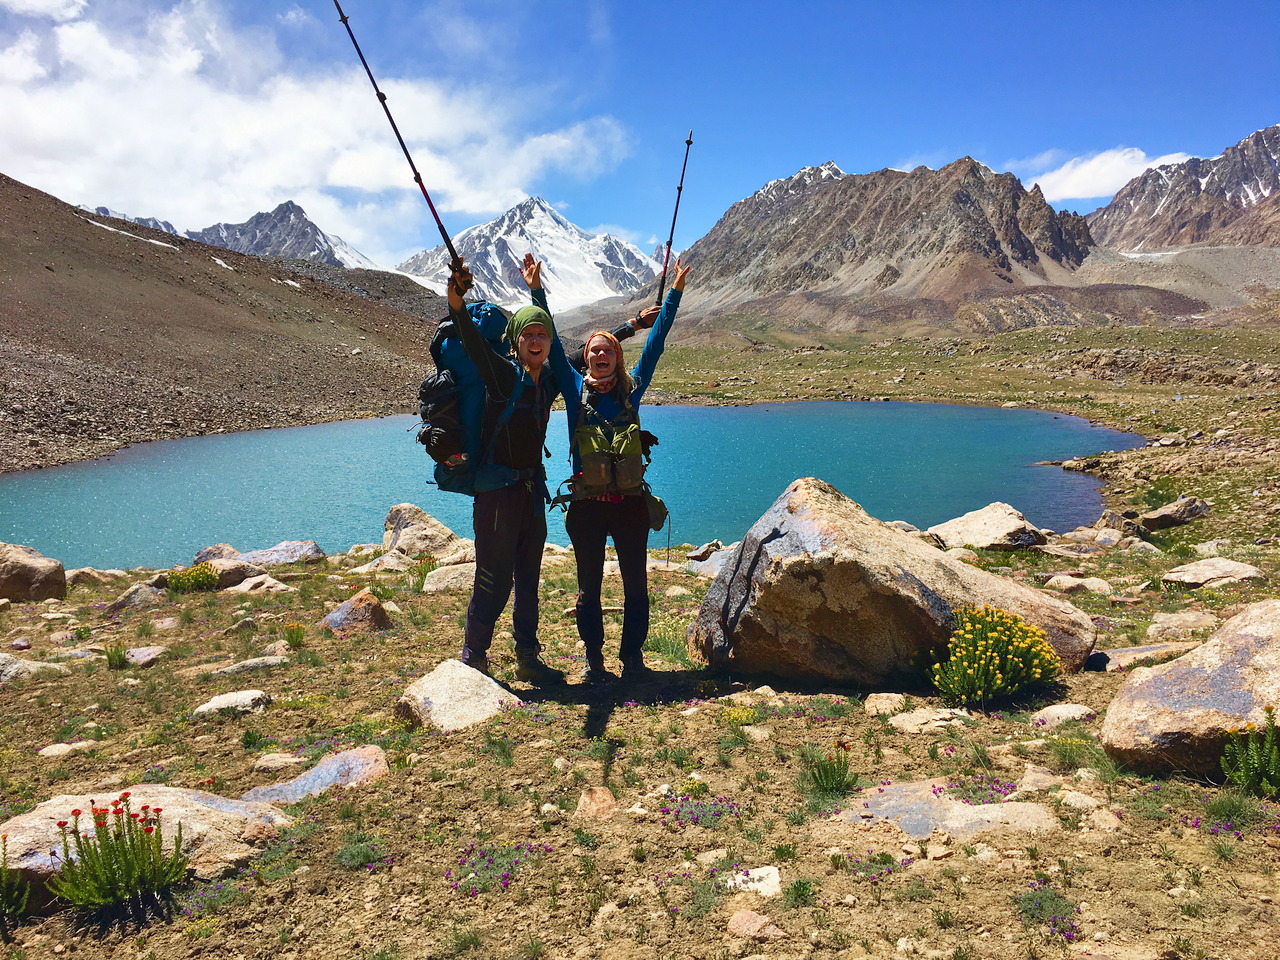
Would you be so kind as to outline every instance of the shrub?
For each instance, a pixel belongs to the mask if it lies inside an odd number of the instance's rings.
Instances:
[[[707,827],[717,826],[727,818],[741,816],[740,810],[737,805],[726,798],[698,799],[686,796],[674,798],[658,810],[666,818],[661,822],[677,827],[688,825],[697,825]]]
[[[81,810],[73,810],[70,831],[66,821],[61,821],[63,866],[61,872],[48,882],[51,891],[77,908],[104,919],[113,919],[118,914],[141,923],[151,913],[163,913],[172,899],[174,887],[186,879],[189,859],[181,852],[182,832],[179,823],[171,854],[164,853],[160,809],[144,805],[138,814],[130,810],[129,793],[125,792],[108,807],[91,808],[94,832],[81,834],[79,826]]]
[[[1280,796],[1280,744],[1277,740],[1277,730],[1274,706],[1266,705],[1265,710],[1266,721],[1264,730],[1256,730],[1256,724],[1250,722],[1243,730],[1235,729],[1231,731],[1231,738],[1226,744],[1221,766],[1228,779],[1242,790],[1259,797],[1272,798]]]
[[[10,942],[13,927],[20,921],[26,910],[30,889],[29,883],[21,878],[16,870],[11,870],[8,865],[7,852],[7,834],[0,835],[0,941]]]
[[[107,664],[108,670],[123,670],[129,666],[127,654],[127,646],[122,642],[116,642],[107,645],[103,648]]]
[[[783,890],[784,904],[787,908],[794,909],[800,907],[812,905],[816,901],[817,886],[811,879],[802,878],[794,881]]]
[[[389,862],[382,848],[380,838],[373,834],[363,831],[355,831],[344,837],[344,844],[334,857],[338,863],[347,868],[354,870],[363,868],[374,869],[380,864]]]
[[[687,668],[692,668],[696,666],[689,654],[687,641],[688,621],[671,619],[660,619],[652,624],[643,645],[644,650],[658,654],[667,660]]]
[[[473,842],[464,849],[458,861],[458,869],[446,871],[445,876],[454,891],[471,896],[498,888],[505,889],[510,885],[519,869],[551,850],[550,846],[521,843],[516,844],[504,843],[483,847]]]
[[[848,756],[849,745],[840,740],[834,745],[831,753],[811,748],[803,751],[802,758],[805,764],[805,770],[802,778],[809,791],[831,799],[837,799],[846,796],[860,784],[858,774],[850,771]]]
[[[281,629],[283,639],[290,650],[298,650],[303,646],[306,630],[306,625],[298,622],[292,622],[284,625]]]
[[[437,567],[437,562],[434,557],[428,554],[419,556],[414,565],[405,572],[405,584],[408,591],[415,593],[422,592],[426,579]]]
[[[1056,679],[1060,671],[1060,663],[1043,630],[1028,623],[1015,614],[987,606],[961,609],[957,616],[946,659],[933,667],[933,682],[947,700],[963,704],[985,704],[988,700]]]
[[[1042,924],[1047,924],[1047,935],[1059,937],[1066,942],[1073,942],[1081,933],[1073,917],[1080,911],[1075,903],[1051,886],[1047,880],[1037,879],[1030,882],[1029,890],[1012,898],[1015,912],[1026,927]]]
[[[213,591],[218,588],[218,574],[210,564],[205,562],[193,566],[184,570],[170,571],[167,576],[167,582],[168,588],[179,593],[202,592]]]

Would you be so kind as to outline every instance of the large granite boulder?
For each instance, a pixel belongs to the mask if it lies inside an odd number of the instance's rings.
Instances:
[[[106,614],[116,614],[131,610],[136,610],[165,605],[167,596],[164,590],[143,581],[130,586],[105,608]]]
[[[1220,557],[1211,557],[1177,567],[1165,573],[1161,579],[1163,583],[1190,589],[1227,586],[1249,580],[1265,580],[1265,574],[1258,567],[1238,561]]]
[[[1141,515],[1138,521],[1148,532],[1185,524],[1194,519],[1208,515],[1212,506],[1205,500],[1195,497],[1182,497],[1175,501]]]
[[[16,680],[25,680],[42,676],[51,676],[66,675],[71,672],[65,665],[22,659],[6,653],[0,653],[0,683]]]
[[[30,547],[0,542],[0,597],[15,602],[37,602],[52,598],[65,599],[67,589],[65,570],[61,562],[44,556]]]
[[[1101,732],[1102,743],[1109,756],[1140,772],[1184,771],[1201,776],[1222,775],[1219,763],[1230,731],[1251,722],[1261,725],[1265,722],[1264,706],[1280,703],[1280,599],[1253,604],[1221,626],[1204,644],[1171,662],[1153,667],[1135,669],[1110,703]]]
[[[313,540],[305,541],[284,541],[272,547],[238,554],[236,558],[246,563],[266,568],[299,562],[310,563],[320,562],[326,559],[326,554]]]
[[[317,796],[337,787],[353,787],[373,782],[387,776],[389,768],[383,749],[374,745],[366,745],[326,756],[313,767],[290,781],[252,788],[242,796],[242,800],[286,805],[296,803],[309,796]]]
[[[737,670],[878,686],[920,669],[921,661],[946,645],[952,630],[955,609],[985,603],[1015,613],[1045,630],[1066,671],[1080,670],[1093,648],[1097,630],[1089,617],[1065,601],[949,557],[914,536],[869,516],[859,505],[822,481],[807,477],[794,482],[751,529],[710,588],[689,633],[690,651],[712,664]]]
[[[241,552],[229,544],[219,543],[202,548],[195,554],[192,565],[196,565],[216,559],[231,559],[239,556]]]
[[[214,558],[206,562],[218,577],[217,589],[226,589],[237,585],[250,578],[266,575],[266,571],[263,567],[248,562],[240,558]]]
[[[226,875],[245,865],[254,853],[254,845],[273,839],[293,820],[270,804],[239,801],[196,790],[174,788],[150,783],[128,787],[130,807],[136,813],[145,805],[160,809],[166,852],[172,848],[171,839],[176,836],[178,823],[182,825],[182,849],[190,858],[197,877],[207,880]],[[0,824],[0,832],[8,835],[9,866],[40,889],[60,869],[62,836],[58,821],[72,821],[71,810],[82,810],[81,824],[92,827],[91,807],[100,800],[105,806],[109,799],[100,792],[95,794],[55,796],[27,812]]]
[[[939,538],[945,548],[968,547],[988,549],[1011,550],[1041,545],[1047,542],[1045,535],[1012,506],[1000,501],[929,528],[927,532]]]
[[[418,507],[408,502],[392,506],[384,523],[383,547],[387,553],[397,551],[414,558],[424,554],[434,557],[439,565],[475,561],[471,541],[459,537],[447,527]]]

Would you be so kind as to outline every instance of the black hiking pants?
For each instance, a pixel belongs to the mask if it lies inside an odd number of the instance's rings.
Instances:
[[[585,646],[588,662],[598,662],[602,655],[604,634],[601,598],[606,542],[611,536],[614,542],[624,589],[624,612],[619,657],[624,664],[642,657],[642,646],[648,634],[650,612],[647,581],[647,543],[649,531],[648,511],[643,495],[624,496],[618,503],[588,499],[571,501],[566,512],[566,529],[575,551],[579,592],[575,611],[578,633]]]
[[[541,650],[537,638],[538,620],[538,593],[542,555],[546,537],[546,519],[541,484],[520,482],[494,491],[476,494],[473,507],[476,560],[475,580],[465,625],[463,659],[470,661],[486,657],[492,641],[495,625],[514,589],[512,617],[516,660],[535,659]]]

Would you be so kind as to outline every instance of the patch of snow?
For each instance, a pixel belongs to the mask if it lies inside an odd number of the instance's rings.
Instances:
[[[219,258],[211,256],[210,258],[213,262],[222,267],[226,269],[234,272],[234,268],[229,265]]]
[[[113,232],[144,242],[171,249],[177,251],[179,247],[153,239],[141,237],[136,235],[107,225],[87,217],[80,217],[80,219],[106,230]]]

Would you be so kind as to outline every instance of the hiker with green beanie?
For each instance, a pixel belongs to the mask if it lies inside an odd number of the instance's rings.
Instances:
[[[485,408],[482,432],[485,461],[478,467],[473,509],[476,573],[465,624],[462,662],[489,675],[488,654],[497,620],[514,590],[512,620],[518,680],[540,685],[562,682],[564,674],[541,662],[538,629],[538,589],[546,529],[545,505],[548,499],[541,456],[551,407],[559,392],[549,367],[545,365],[556,330],[547,311],[535,306],[522,307],[508,322],[507,336],[514,351],[514,360],[500,354],[484,337],[466,310],[463,297],[474,281],[460,257],[448,284],[449,311],[469,358],[475,365],[485,386]]]

